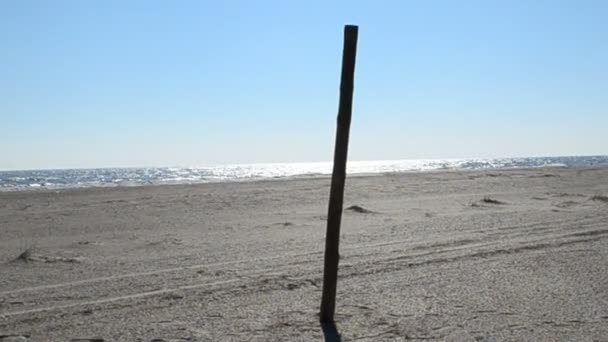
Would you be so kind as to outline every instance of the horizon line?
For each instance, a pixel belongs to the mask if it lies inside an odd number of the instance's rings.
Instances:
[[[156,166],[115,166],[93,167],[60,167],[38,168],[22,168],[8,169],[0,168],[0,172],[46,171],[79,170],[126,169],[157,169],[170,168],[193,169],[199,169],[221,167],[260,165],[285,164],[312,164],[333,163],[333,161],[312,161],[290,162],[286,161],[266,162],[223,163],[193,166],[174,165]],[[563,158],[586,157],[608,157],[608,154],[587,154],[565,155],[542,155],[520,156],[498,157],[451,157],[441,158],[387,159],[366,159],[348,160],[349,163],[356,162],[382,162],[405,161],[433,161],[448,160],[452,161],[457,160],[493,160],[506,159],[529,158]]]

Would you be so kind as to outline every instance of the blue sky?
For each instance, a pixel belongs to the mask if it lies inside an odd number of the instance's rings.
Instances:
[[[199,166],[226,163],[324,161],[332,159],[338,96],[343,24],[360,25],[353,118],[349,158],[353,160],[608,154],[608,1],[261,1],[50,1],[6,0],[0,6],[0,169],[136,166]]]

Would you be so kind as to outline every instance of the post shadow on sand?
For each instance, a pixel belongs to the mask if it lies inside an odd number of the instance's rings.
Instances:
[[[340,342],[342,341],[340,333],[338,331],[336,326],[334,322],[321,322],[321,326],[324,336],[325,342]]]

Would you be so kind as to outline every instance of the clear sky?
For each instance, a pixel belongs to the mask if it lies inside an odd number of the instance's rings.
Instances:
[[[608,1],[334,1],[318,0],[296,1],[151,1],[54,1],[0,0],[0,169],[136,166],[198,166],[228,163],[312,161],[327,161],[332,159],[344,23],[360,25],[350,156],[351,160],[608,154]]]

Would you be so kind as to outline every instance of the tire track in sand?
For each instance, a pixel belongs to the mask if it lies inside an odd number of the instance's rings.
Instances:
[[[0,292],[0,296],[51,289],[84,285],[97,282],[111,281],[120,279],[141,277],[167,273],[198,269],[247,263],[255,263],[272,260],[286,258],[311,257],[318,254],[322,254],[323,250],[311,252],[289,253],[274,255],[266,257],[242,259],[212,263],[189,265],[142,272],[136,272],[92,278],[68,282],[28,287]],[[501,231],[518,228],[525,229],[523,228],[541,227],[544,225],[563,224],[572,222],[583,223],[588,223],[580,219],[568,219],[549,221],[544,221],[534,222],[522,225],[507,225],[484,230],[484,232]],[[383,242],[367,243],[343,246],[341,250],[358,250],[385,246],[396,245],[408,242],[413,242],[411,238],[402,239]],[[603,217],[595,217],[590,221],[599,223],[604,222]]]
[[[466,258],[487,257],[502,254],[510,254],[548,248],[557,248],[562,246],[598,240],[608,234],[608,229],[597,229],[586,231],[572,232],[558,236],[551,236],[548,242],[543,238],[530,241],[522,240],[523,244],[515,245],[511,244],[502,249],[500,243],[486,244],[485,248],[495,244],[497,248],[481,250],[472,249],[467,253],[451,256],[438,256],[453,252],[458,252],[466,250],[461,244],[450,248],[445,248],[431,253],[427,252],[381,258],[374,260],[375,265],[385,264],[385,270],[394,271],[396,265],[408,259],[427,256],[433,254],[437,254],[438,258],[433,258],[411,263],[402,263],[409,265],[424,265],[434,263],[440,263],[461,260]],[[276,275],[276,265],[261,270],[243,274],[231,279],[179,286],[174,288],[154,290],[119,296],[79,302],[11,312],[0,314],[0,318],[4,319],[14,316],[57,310],[82,306],[103,304],[125,300],[129,300],[207,287],[230,284],[260,276]],[[367,274],[354,270],[355,266],[367,265],[369,261],[361,261],[342,265],[347,270],[343,277],[362,275]],[[280,269],[284,272],[295,268],[306,273],[317,271],[318,267],[303,269],[298,265]],[[561,239],[567,239],[573,238],[565,241],[557,241]]]

